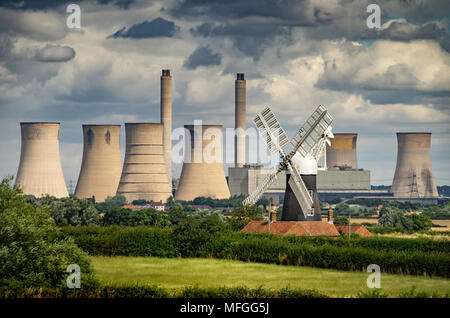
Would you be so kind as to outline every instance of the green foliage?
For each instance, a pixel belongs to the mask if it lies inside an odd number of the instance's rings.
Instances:
[[[53,201],[50,205],[51,212],[51,216],[57,226],[65,226],[69,225],[74,226],[78,226],[98,224],[100,220],[100,216],[98,211],[91,202],[85,199],[67,197],[59,200]]]
[[[391,227],[409,230],[413,229],[413,224],[412,220],[405,215],[405,213],[395,208],[389,207],[383,207],[380,213],[380,217],[378,221],[379,225],[385,227]]]
[[[169,209],[169,219],[172,225],[177,225],[182,221],[187,218],[188,214],[186,213],[181,205],[175,205]]]
[[[47,206],[39,207],[33,204],[26,203],[26,199],[21,194],[21,190],[15,186],[10,185],[12,177],[7,177],[0,182],[0,286],[7,287],[28,287],[39,286],[51,288],[62,288],[66,286],[66,279],[68,275],[65,271],[69,264],[78,264],[82,272],[82,285],[88,288],[95,287],[98,283],[93,274],[93,270],[86,255],[76,246],[71,238],[65,238],[58,235],[59,231],[50,218],[50,210]]]
[[[348,225],[349,223],[349,221],[347,217],[345,216],[336,216],[338,217],[334,218],[333,223],[337,225]]]
[[[321,237],[276,236],[267,234],[251,234],[228,231],[225,224],[212,215],[206,219],[197,219],[189,217],[173,230],[143,227],[131,228],[107,227],[69,227],[63,228],[64,232],[74,237],[76,243],[84,250],[93,255],[162,256],[170,257],[180,255],[184,257],[213,257],[267,263],[308,266],[334,269],[364,271],[368,264],[379,264],[383,272],[448,277],[450,265],[450,246],[447,241],[427,239],[407,239],[383,237],[361,238],[354,237],[350,240],[342,238],[336,239]]]
[[[68,289],[62,290],[57,290],[49,288],[37,288],[23,289],[19,288],[11,289],[4,289],[0,288],[0,298],[326,298],[328,297],[324,294],[312,289],[292,288],[272,289],[260,288],[249,288],[245,286],[200,288],[196,286],[187,286],[181,289],[170,290],[155,286],[149,286],[134,285],[130,286],[107,286],[86,290],[87,289],[73,290]]]
[[[234,195],[228,199],[215,199],[208,197],[198,197],[191,201],[175,201],[178,203],[182,205],[185,209],[185,211],[188,206],[197,205],[207,205],[211,207],[211,208],[224,207],[234,207],[236,208],[241,206],[242,202],[245,198],[246,197],[242,195],[238,196]]]
[[[243,206],[238,208],[233,211],[231,216],[229,219],[229,223],[232,229],[236,231],[240,230],[247,225],[250,221],[255,220],[263,220],[263,209],[254,205],[250,206]]]
[[[120,208],[128,203],[125,197],[121,195],[117,195],[113,197],[109,196],[106,198],[104,202],[94,204],[99,211],[104,212],[109,211],[113,209]]]
[[[172,237],[175,247],[181,256],[187,257],[190,256],[205,256],[208,254],[207,243],[213,242],[218,235],[227,231],[227,226],[222,220],[215,215],[211,215],[203,218],[197,219],[191,216],[188,217],[173,229]]]
[[[423,230],[427,230],[431,229],[432,225],[432,221],[430,217],[422,214],[412,214],[407,216],[411,219],[412,223],[413,230],[418,231]]]
[[[138,226],[144,225],[151,226],[158,226],[163,227],[171,225],[169,216],[165,213],[151,208],[133,211],[129,209],[119,208],[115,208],[105,212],[103,219],[103,225]]]
[[[149,204],[150,202],[146,200],[142,199],[137,199],[139,200],[133,200],[132,203],[134,205],[139,205],[137,206],[141,205],[140,206]]]

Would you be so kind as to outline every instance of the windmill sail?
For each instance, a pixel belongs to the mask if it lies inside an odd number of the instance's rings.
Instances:
[[[301,127],[297,133],[291,140],[291,144],[293,145],[294,149],[291,154],[293,156],[298,150],[302,156],[306,156],[312,149],[321,138],[332,122],[332,117],[328,113],[326,109],[321,106],[319,106],[308,119],[305,124]]]
[[[279,169],[278,171],[268,176],[258,185],[257,189],[246,198],[243,202],[244,205],[248,205],[255,204],[264,193],[273,183],[278,177],[278,175],[281,170]]]
[[[298,172],[295,167],[293,167],[288,163],[288,169],[291,174],[291,176],[289,180],[289,184],[298,202],[306,219],[307,213],[311,210],[313,205],[313,201],[311,197],[307,188]]]
[[[283,155],[284,155],[283,147],[289,143],[288,137],[275,116],[269,107],[267,107],[262,111],[257,114],[253,120],[261,135],[266,141],[269,151],[273,153],[273,152],[278,151]]]

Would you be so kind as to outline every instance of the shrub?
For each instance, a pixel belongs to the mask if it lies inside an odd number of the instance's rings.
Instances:
[[[78,264],[82,272],[82,285],[88,287],[95,287],[98,283],[93,274],[93,270],[86,255],[74,244],[73,239],[61,237],[59,230],[50,218],[50,209],[46,207],[39,207],[33,204],[26,203],[26,199],[21,195],[21,190],[15,186],[9,185],[13,177],[7,177],[1,181],[0,186],[0,286],[13,287],[26,287],[41,286],[51,288],[66,287],[66,279],[69,274],[64,272],[69,264]]]
[[[417,231],[422,230],[429,230],[432,226],[433,225],[432,221],[430,217],[422,214],[412,214],[407,216],[411,219],[412,223],[413,230]]]
[[[347,217],[345,216],[340,216],[336,217],[333,221],[334,224],[339,225],[348,225],[349,223],[349,221]]]
[[[263,220],[263,213],[262,209],[254,205],[251,206],[243,206],[238,208],[233,211],[231,216],[229,220],[230,225],[232,229],[238,231],[245,227],[250,221],[255,220]]]
[[[56,225],[61,226],[71,225],[72,226],[92,225],[98,223],[100,219],[100,215],[98,211],[91,202],[85,199],[73,198],[67,197],[59,200],[53,201],[49,206],[51,210],[51,215]]]

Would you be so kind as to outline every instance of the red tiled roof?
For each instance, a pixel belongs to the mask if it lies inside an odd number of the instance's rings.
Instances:
[[[135,205],[123,205],[122,208],[127,209],[135,210],[140,208],[139,206]]]
[[[311,222],[303,221],[280,221],[271,223],[270,228],[270,234],[285,235],[312,236],[339,236],[339,233],[336,229],[332,224],[326,222],[316,221]],[[268,223],[265,221],[250,221],[242,230],[243,232],[254,233],[268,233]]]
[[[369,231],[368,231],[366,227],[362,225],[350,225],[351,234],[352,233],[356,233],[362,236],[363,237],[370,237],[374,235]],[[349,226],[347,225],[335,225],[336,229],[341,233],[344,234],[348,234],[349,228]]]

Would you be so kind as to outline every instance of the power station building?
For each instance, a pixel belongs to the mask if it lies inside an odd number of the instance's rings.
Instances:
[[[391,190],[395,198],[411,199],[432,198],[437,198],[438,194],[431,165],[430,153],[431,141],[431,133],[421,132],[407,132],[405,133],[397,133],[398,148],[396,168]]]
[[[68,193],[63,174],[60,157],[59,146],[59,133],[60,123],[56,122],[21,122],[21,155],[15,184],[21,187],[24,194],[33,195],[38,198],[47,194],[57,198],[68,197]]]
[[[190,201],[198,197],[209,197],[217,199],[224,199],[230,197],[230,192],[226,181],[223,164],[222,153],[222,125],[185,125],[185,149],[184,154],[185,156],[179,183],[175,197],[176,200]]]
[[[163,136],[164,124],[156,123],[125,123],[126,139],[126,150],[120,182],[117,191],[117,195],[122,195],[126,197],[129,202],[139,199],[143,199],[149,201],[159,201],[166,202],[172,193],[168,175],[166,162],[164,157]]]
[[[75,192],[75,197],[82,198],[90,198],[94,197],[96,202],[102,202],[109,196],[114,196],[117,190],[122,170],[120,151],[120,125],[83,125],[83,157],[79,176]]]

